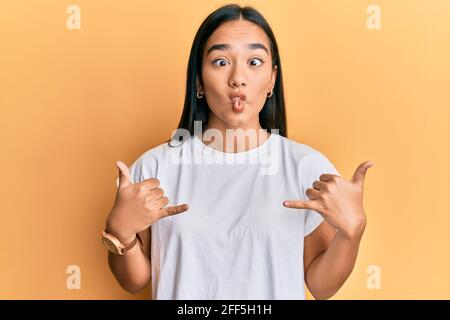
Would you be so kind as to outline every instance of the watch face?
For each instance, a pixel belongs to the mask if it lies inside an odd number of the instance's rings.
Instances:
[[[115,254],[119,254],[118,249],[111,240],[105,237],[105,238],[102,239],[104,244],[109,250]]]

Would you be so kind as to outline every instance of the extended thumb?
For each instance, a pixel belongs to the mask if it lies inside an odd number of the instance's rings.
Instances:
[[[118,188],[121,188],[131,184],[130,179],[130,173],[128,167],[122,162],[117,160],[116,165],[119,170],[119,176],[116,181],[116,184]]]

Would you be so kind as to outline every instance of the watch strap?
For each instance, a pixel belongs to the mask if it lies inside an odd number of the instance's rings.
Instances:
[[[135,236],[134,238],[129,244],[125,245],[121,242],[118,238],[111,234],[105,229],[102,233],[103,233],[103,237],[113,238],[115,244],[114,244],[117,249],[118,253],[113,252],[113,253],[121,255],[125,254],[126,252],[130,250],[135,246],[137,241],[139,241],[142,250],[143,244],[143,242],[138,232]]]
[[[122,250],[121,250],[123,255],[124,254],[128,251],[132,249],[136,244],[138,240],[138,234],[136,234],[136,235],[132,241],[127,245],[126,246],[122,244],[123,246]]]

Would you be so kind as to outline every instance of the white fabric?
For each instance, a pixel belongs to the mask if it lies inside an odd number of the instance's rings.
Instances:
[[[130,167],[131,180],[136,183],[153,177],[158,179],[171,205],[187,203],[190,209],[183,213],[161,219],[151,226],[151,270],[153,299],[305,299],[303,261],[304,237],[313,231],[324,219],[320,214],[313,210],[285,208],[282,204],[284,200],[309,200],[305,192],[322,173],[340,174],[326,156],[309,146],[272,133],[266,142],[255,148],[239,153],[224,153],[208,147],[196,136],[191,137],[178,147],[170,147],[168,142],[146,151]],[[203,161],[195,163],[199,156],[203,156]]]

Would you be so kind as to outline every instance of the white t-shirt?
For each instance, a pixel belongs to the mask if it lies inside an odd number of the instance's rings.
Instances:
[[[312,210],[287,208],[283,206],[283,200],[309,200],[305,192],[322,173],[340,174],[326,156],[309,146],[272,133],[264,143],[248,151],[235,153],[218,151],[206,145],[195,135],[190,137],[180,145],[172,148],[167,142],[145,152],[130,167],[131,180],[135,183],[151,178],[157,178],[171,205],[188,204],[190,208],[183,213],[160,219],[151,226],[151,270],[153,299],[305,299],[303,259],[304,237],[313,231],[324,219],[320,214]]]

